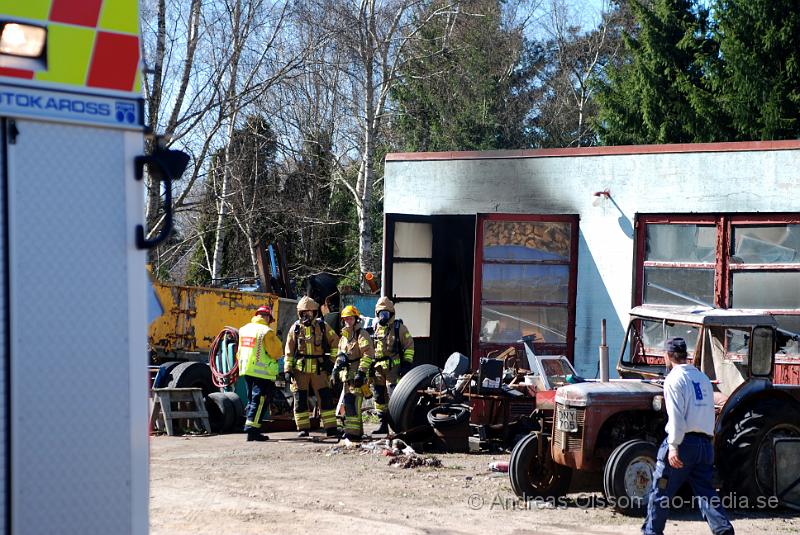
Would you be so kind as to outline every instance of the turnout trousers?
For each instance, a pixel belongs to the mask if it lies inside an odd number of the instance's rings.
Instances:
[[[382,365],[378,365],[374,367],[375,375],[372,379],[372,385],[374,393],[376,411],[381,414],[386,411],[391,391],[399,380],[399,359],[397,364],[388,369]],[[385,364],[388,366],[388,362],[380,364]]]
[[[330,386],[329,377],[326,372],[314,373],[308,373],[295,371],[291,387],[294,399],[294,417],[298,431],[310,430],[310,418],[308,404],[309,391],[313,389],[319,403],[321,426],[327,430],[336,428],[335,402],[333,398],[333,392]]]

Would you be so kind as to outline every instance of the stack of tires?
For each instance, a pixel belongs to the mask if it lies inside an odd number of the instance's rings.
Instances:
[[[201,388],[204,397],[205,407],[209,416],[209,421],[212,433],[227,433],[242,430],[244,422],[244,406],[238,395],[234,392],[219,392],[212,382],[210,366],[204,362],[173,362],[162,363],[154,382],[153,388]]]

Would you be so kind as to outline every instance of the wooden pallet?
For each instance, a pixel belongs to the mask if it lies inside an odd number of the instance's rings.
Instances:
[[[152,393],[152,405],[150,421],[150,428],[154,431],[164,431],[171,436],[176,436],[174,420],[180,419],[199,420],[206,432],[210,433],[211,429],[201,390],[200,388],[153,388]],[[194,410],[172,411],[172,403],[187,402],[194,404]]]

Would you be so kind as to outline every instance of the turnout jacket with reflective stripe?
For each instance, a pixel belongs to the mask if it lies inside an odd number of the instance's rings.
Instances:
[[[398,354],[395,333],[396,329],[395,322],[400,320],[393,319],[385,326],[378,324],[375,330],[375,355],[374,359],[362,359],[362,364],[369,368],[374,362],[375,366],[386,368],[399,366],[401,357],[408,362],[413,362],[414,356],[414,340],[407,327],[401,322],[397,329],[400,340],[400,351]]]
[[[308,326],[303,325],[300,321],[296,321],[289,330],[286,340],[285,349],[285,370],[295,370],[308,373],[317,373],[319,364],[325,359],[335,360],[335,354],[334,349],[338,346],[339,337],[332,328],[323,321],[316,319]],[[323,345],[323,336],[327,337],[328,352],[334,352],[334,356],[326,355]]]
[[[365,372],[369,372],[369,366],[363,364],[371,360],[374,355],[374,349],[372,341],[368,333],[362,328],[357,329],[355,336],[352,335],[349,329],[345,327],[342,331],[342,337],[340,338],[338,351],[347,355],[348,361],[347,380],[352,379],[357,369],[360,369]]]

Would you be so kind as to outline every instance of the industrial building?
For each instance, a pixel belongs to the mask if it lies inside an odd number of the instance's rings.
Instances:
[[[608,343],[613,361],[622,343],[630,307],[645,303],[678,304],[706,303],[723,308],[751,308],[771,311],[785,331],[800,332],[800,141],[601,147],[513,151],[388,154],[385,167],[383,292],[397,301],[397,310],[416,338],[418,361],[441,364],[453,350],[471,355],[473,362],[489,352],[512,345],[523,335],[534,335],[538,352],[567,354],[581,374],[593,378],[597,371],[601,319],[608,321]],[[798,383],[798,343],[783,333],[777,355],[776,380]]]

